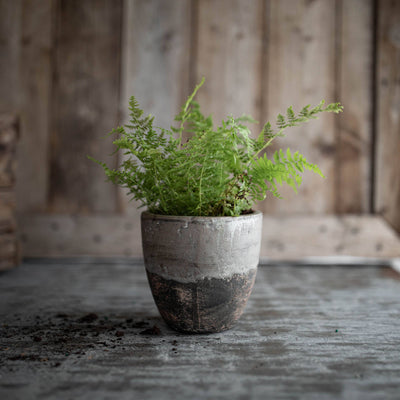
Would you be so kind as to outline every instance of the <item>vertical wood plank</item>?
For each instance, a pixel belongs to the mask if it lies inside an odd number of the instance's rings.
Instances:
[[[263,92],[267,94],[263,114],[274,123],[278,113],[284,113],[291,104],[296,112],[306,104],[316,105],[322,98],[329,102],[334,101],[335,75],[335,1],[327,0],[316,0],[312,1],[270,0],[269,5],[268,20],[268,50],[267,77],[264,81]],[[323,180],[318,176],[309,172],[305,174],[304,181],[297,196],[290,188],[282,187],[280,191],[285,200],[276,199],[271,196],[266,199],[260,207],[264,212],[275,213],[301,213],[318,214],[334,212],[335,173],[334,169],[335,153],[335,135],[333,115],[324,115],[319,119],[303,126],[289,129],[286,137],[277,141],[267,154],[271,156],[274,149],[282,147],[300,151],[310,162],[318,164],[327,178]]]
[[[19,78],[18,74],[19,64],[20,40],[21,14],[21,0],[16,0],[12,1],[8,0],[0,0],[0,110],[12,111],[18,111],[19,107]]]
[[[400,2],[393,0],[378,0],[377,55],[377,80],[376,84],[377,98],[376,166],[375,189],[375,211],[381,214],[400,233],[400,110]]]
[[[197,96],[205,115],[213,114],[214,125],[218,124],[230,114],[237,117],[246,114],[252,115],[256,120],[260,120],[261,100],[261,83],[263,32],[263,1],[255,0],[221,0],[217,1],[203,0],[198,2],[198,35],[196,59],[196,78],[198,82],[204,76],[207,81]],[[261,130],[261,126],[251,126],[254,135]]]
[[[370,211],[371,167],[372,112],[372,71],[373,18],[372,14],[373,8],[373,0],[341,0],[339,17],[341,30],[339,38],[338,71],[340,77],[338,95],[338,99],[342,102],[345,112],[336,118],[338,130],[338,148],[336,171],[337,169],[336,204],[335,211],[339,213],[365,213]]]
[[[128,102],[131,95],[135,96],[146,115],[150,113],[155,115],[155,125],[168,129],[174,122],[174,117],[180,110],[182,104],[188,96],[191,89],[189,83],[190,69],[189,71],[191,36],[191,1],[181,1],[167,2],[163,0],[126,0],[124,4],[122,82],[121,110],[124,122],[128,121]],[[139,213],[136,209],[137,204],[129,201],[125,190],[120,190],[120,208],[130,215]]]
[[[122,5],[120,0],[111,1],[105,0],[59,0],[57,9],[56,60],[52,98],[53,109],[52,114],[51,165],[49,205],[50,211],[63,213],[112,212],[117,208],[117,189],[106,181],[102,168],[85,158],[89,154],[102,161],[113,151],[111,142],[104,137],[118,122],[119,85],[120,73],[120,48]]]
[[[4,234],[8,235],[12,233],[16,234],[15,233],[16,229],[16,220],[15,215],[16,211],[15,202],[15,194],[13,189],[8,189],[0,188],[0,236]]]
[[[18,118],[16,113],[0,113],[0,271],[11,268],[18,264],[18,244],[16,230],[15,205],[15,186],[16,152],[18,133]]]
[[[21,128],[17,156],[18,160],[17,179],[17,202],[19,212],[43,212],[47,207],[48,184],[49,173],[48,168],[48,160],[50,109],[50,97],[51,93],[53,28],[55,4],[54,0],[42,0],[39,7],[35,0],[22,0],[21,53],[20,81],[21,93]]]
[[[18,118],[16,113],[1,113],[0,116],[0,189],[14,189],[15,185],[16,159],[16,152],[18,136]]]

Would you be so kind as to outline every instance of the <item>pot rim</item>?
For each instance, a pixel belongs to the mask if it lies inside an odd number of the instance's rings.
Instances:
[[[190,216],[168,215],[158,214],[152,213],[148,211],[143,211],[141,214],[141,219],[153,219],[171,221],[208,221],[217,220],[221,221],[223,220],[228,222],[231,221],[236,221],[241,219],[245,219],[258,218],[263,216],[262,212],[258,210],[255,210],[251,213],[238,216]]]

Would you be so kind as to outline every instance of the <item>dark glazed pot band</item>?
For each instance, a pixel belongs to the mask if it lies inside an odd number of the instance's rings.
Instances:
[[[231,328],[241,315],[252,290],[256,275],[255,269],[241,275],[236,274],[229,278],[218,279],[214,278],[206,279],[192,283],[183,283],[165,279],[157,274],[147,273],[153,296],[161,315],[170,327],[178,331],[189,333],[205,333],[220,332]]]

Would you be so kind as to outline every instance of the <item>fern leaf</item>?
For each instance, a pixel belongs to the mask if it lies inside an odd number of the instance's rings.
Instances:
[[[292,106],[290,106],[287,110],[287,118],[290,126],[292,126],[296,125],[296,119],[294,111]]]
[[[276,123],[279,129],[284,129],[286,126],[285,119],[283,115],[282,114],[278,114],[277,118],[277,122]]]

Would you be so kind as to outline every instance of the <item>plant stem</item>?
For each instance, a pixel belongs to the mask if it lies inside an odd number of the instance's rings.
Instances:
[[[182,136],[184,128],[184,124],[187,120],[189,116],[188,111],[190,104],[195,96],[197,92],[204,83],[205,82],[205,78],[203,77],[201,81],[195,88],[193,92],[189,97],[186,102],[183,108],[183,117],[182,117],[180,126],[179,131],[179,148],[182,148]]]

